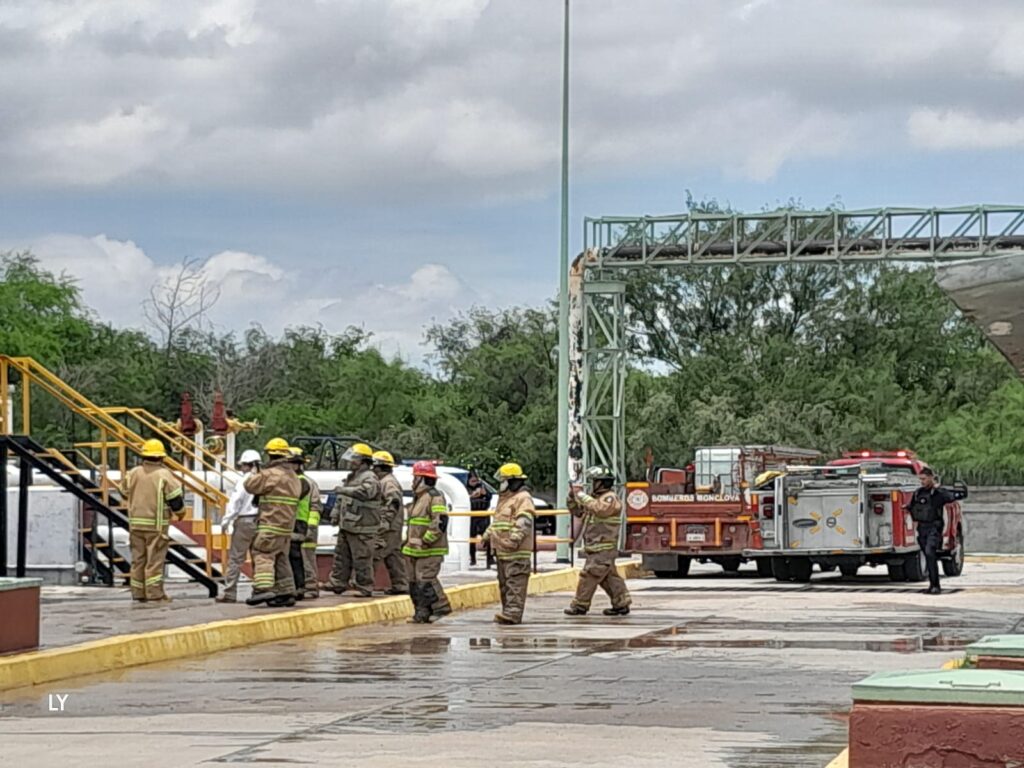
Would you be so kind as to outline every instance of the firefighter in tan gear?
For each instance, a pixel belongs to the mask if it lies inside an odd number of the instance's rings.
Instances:
[[[323,510],[322,495],[318,484],[304,472],[302,476],[309,484],[310,488],[308,525],[305,539],[301,545],[305,579],[304,599],[315,599],[319,597],[319,573],[317,563],[317,551],[319,526]]]
[[[315,559],[318,536],[318,529],[322,507],[320,490],[316,482],[303,472],[306,461],[302,448],[292,446],[290,450],[296,473],[300,481],[300,495],[296,513],[295,527],[292,534],[289,555],[295,586],[297,600],[315,599],[319,596],[317,571]]]
[[[599,586],[607,593],[611,601],[611,607],[602,612],[607,616],[624,616],[629,614],[631,599],[624,580],[618,574],[615,563],[618,554],[620,533],[623,522],[621,502],[614,490],[614,470],[599,466],[587,470],[586,477],[591,483],[591,494],[574,487],[569,494],[568,507],[574,516],[584,518],[582,537],[586,563],[580,575],[575,597],[564,613],[571,616],[585,615],[590,608],[594,593]]]
[[[382,519],[378,537],[375,542],[374,563],[374,572],[378,563],[383,563],[389,575],[390,586],[386,593],[393,595],[410,594],[405,559],[402,554],[402,533],[404,517],[404,498],[401,486],[393,474],[394,458],[389,452],[381,450],[373,453],[373,469],[380,482],[382,503],[381,515]]]
[[[346,450],[342,458],[350,462],[351,471],[343,486],[336,487],[334,491],[342,508],[339,513],[339,530],[334,562],[329,581],[330,588],[339,595],[349,589],[349,579],[354,576],[354,588],[358,597],[371,597],[374,584],[373,561],[375,540],[379,533],[381,522],[381,489],[380,482],[372,470],[372,450],[367,444],[357,443]]]
[[[168,532],[171,518],[179,519],[184,509],[183,486],[163,462],[167,455],[163,442],[152,439],[145,442],[141,451],[143,463],[127,472],[121,491],[127,500],[129,521],[131,564],[130,562],[130,587],[133,600],[141,602],[168,602],[172,600],[164,592],[164,570],[166,554],[171,540]]]
[[[301,483],[298,477],[290,448],[284,439],[277,437],[270,440],[265,447],[269,463],[244,481],[244,489],[258,499],[257,533],[252,546],[254,558],[253,593],[246,603],[253,606],[265,603],[273,607],[295,605],[295,585],[289,557],[289,552],[301,491]]]
[[[412,621],[416,623],[429,623],[432,619],[452,613],[450,604],[438,577],[444,558],[448,554],[447,529],[447,505],[444,495],[436,488],[437,476],[436,466],[431,461],[417,461],[413,467],[413,487],[414,499],[409,508],[405,542],[401,552],[408,558],[409,591],[415,610]]]
[[[535,510],[531,494],[524,486],[527,477],[518,463],[506,463],[494,474],[499,486],[499,497],[491,524],[481,537],[481,545],[489,547],[495,554],[502,609],[494,618],[497,623],[510,625],[522,623],[534,547],[533,532]]]

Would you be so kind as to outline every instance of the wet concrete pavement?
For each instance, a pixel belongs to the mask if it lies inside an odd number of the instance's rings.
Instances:
[[[970,564],[953,593],[930,599],[908,585],[892,585],[880,577],[852,582],[821,574],[811,586],[779,585],[745,575],[726,577],[711,566],[682,581],[632,581],[636,611],[626,619],[563,617],[568,595],[531,596],[525,626],[504,628],[491,624],[491,611],[471,611],[427,627],[403,624],[379,625],[41,687],[0,694],[0,765],[65,765],[83,755],[105,755],[119,765],[176,766],[222,763],[273,765],[408,766],[672,766],[699,767],[822,766],[844,746],[850,684],[875,670],[937,668],[962,646],[986,634],[1022,631],[1024,564]],[[67,695],[64,713],[48,711],[49,693]]]
[[[75,587],[44,587],[42,591],[40,639],[42,649],[85,642],[115,635],[146,632],[236,618],[252,615],[288,611],[284,608],[250,607],[243,602],[250,594],[249,582],[244,582],[239,589],[239,603],[221,605],[210,598],[206,589],[193,583],[169,582],[166,591],[173,601],[168,604],[132,603],[128,588],[87,586]],[[298,603],[296,609],[344,604],[360,600],[352,595],[341,596],[322,590],[318,599]],[[448,584],[462,584],[495,579],[495,571],[477,568],[445,577]],[[552,561],[543,563],[543,570],[552,570],[559,567]]]

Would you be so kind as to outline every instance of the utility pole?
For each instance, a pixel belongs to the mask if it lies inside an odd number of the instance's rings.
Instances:
[[[569,50],[570,0],[564,0],[564,25],[562,95],[561,219],[561,233],[559,265],[558,389],[557,462],[556,507],[566,509],[569,485],[568,464],[569,317],[568,296],[569,250]],[[570,517],[562,515],[556,518],[558,538],[564,539],[569,537],[571,529]],[[567,543],[558,543],[556,556],[557,562],[569,562],[569,547]]]

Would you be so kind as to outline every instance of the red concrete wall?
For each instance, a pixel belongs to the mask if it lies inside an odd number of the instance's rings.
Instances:
[[[980,669],[1000,669],[1024,671],[1024,658],[1011,657],[978,656],[976,666]]]
[[[0,614],[3,618],[0,628],[0,654],[36,649],[39,645],[40,617],[40,591],[38,586],[27,587],[0,591]]]
[[[1024,759],[1024,708],[1009,708],[943,705],[875,704],[857,702],[850,715],[849,736],[849,768],[1004,768]]]

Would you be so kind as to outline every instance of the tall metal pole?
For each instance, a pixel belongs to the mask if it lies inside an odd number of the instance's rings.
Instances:
[[[564,0],[564,11],[562,131],[561,192],[561,235],[559,263],[558,394],[557,469],[556,505],[562,509],[566,508],[569,487],[568,464],[569,324],[568,289],[569,257],[569,56],[570,0]],[[557,516],[557,537],[568,538],[571,528],[570,517]],[[556,556],[557,562],[570,562],[568,543],[558,543]]]

